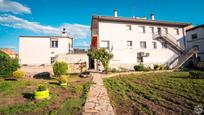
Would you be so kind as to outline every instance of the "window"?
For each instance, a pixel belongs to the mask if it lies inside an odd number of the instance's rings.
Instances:
[[[131,25],[126,25],[128,30],[132,30],[132,29]]]
[[[199,45],[194,45],[193,48],[196,48],[199,52]]]
[[[51,39],[51,48],[58,48],[58,39]]]
[[[192,39],[196,39],[197,38],[197,34],[192,34]]]
[[[127,41],[127,46],[132,46],[132,41]]]
[[[51,63],[52,65],[55,61],[55,57],[51,57]]]
[[[168,28],[164,28],[165,35],[166,34],[168,34]]]
[[[140,48],[145,49],[146,47],[146,42],[145,41],[141,41],[140,44]]]
[[[162,48],[167,48],[167,43],[163,42],[162,43]]]
[[[110,44],[109,41],[105,40],[101,41],[101,43],[100,47],[102,48],[109,49],[110,48]]]
[[[154,27],[150,27],[151,33],[154,33]]]
[[[174,30],[176,31],[176,35],[179,35],[179,29],[177,28]]]
[[[152,42],[154,50],[155,49],[157,49],[157,46],[156,42]]]
[[[145,33],[145,26],[139,26],[139,32],[141,33]]]
[[[158,27],[157,30],[158,34],[161,34],[161,27]]]

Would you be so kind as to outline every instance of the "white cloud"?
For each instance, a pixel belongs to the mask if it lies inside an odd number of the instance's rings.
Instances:
[[[72,36],[74,38],[86,38],[90,37],[90,27],[86,25],[76,24],[65,24],[59,28],[64,28],[62,27],[66,28],[68,35]]]
[[[0,0],[0,12],[11,12],[15,14],[26,13],[27,14],[31,14],[31,12],[30,8],[27,7],[17,2],[12,1],[8,0]]]
[[[76,42],[75,47],[82,48],[89,48],[90,47],[90,43],[87,41],[89,40],[85,41],[78,41]]]
[[[39,23],[35,22],[31,22],[27,20],[20,18],[17,17],[12,15],[4,14],[6,15],[0,15],[0,25],[14,28],[23,29],[29,30],[34,32],[37,33],[47,34],[51,34],[53,35],[60,34],[60,32],[64,26],[67,30],[68,35],[76,39],[79,38],[79,39],[86,38],[90,36],[90,30],[89,26],[85,25],[77,24],[65,24],[59,27],[55,27],[42,25]]]
[[[14,28],[24,29],[32,31],[38,33],[50,34],[54,33],[52,34],[57,34],[59,31],[59,29],[49,26],[45,26],[38,24],[40,23],[35,22],[31,22],[27,20],[25,20],[21,18],[15,17],[17,16],[7,15],[0,15],[0,25],[1,25]]]

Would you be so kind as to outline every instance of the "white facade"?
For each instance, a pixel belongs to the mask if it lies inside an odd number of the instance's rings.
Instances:
[[[112,18],[108,21],[106,20],[104,21],[99,19],[96,31],[92,28],[92,38],[94,37],[93,36],[97,36],[97,48],[105,48],[109,50],[113,55],[113,59],[110,62],[110,67],[113,68],[118,68],[122,67],[130,69],[133,69],[133,66],[137,64],[141,63],[141,59],[138,58],[138,53],[142,52],[147,53],[149,53],[149,56],[145,57],[143,57],[143,63],[151,67],[155,64],[166,64],[170,62],[174,59],[179,56],[179,53],[172,49],[168,44],[166,48],[162,46],[162,42],[154,39],[155,34],[158,34],[158,28],[161,28],[161,32],[165,32],[174,37],[178,42],[178,43],[181,47],[185,47],[185,38],[186,34],[185,31],[184,26],[178,25],[179,26],[167,24],[156,24],[154,20],[148,24],[143,22],[146,22],[146,20],[142,21],[139,23],[129,22],[126,20],[118,21],[118,17],[115,22],[114,20],[116,19]],[[93,22],[92,25],[94,27]],[[142,42],[144,43],[139,43]]]
[[[19,47],[19,56],[20,64],[23,65],[43,65],[41,64],[47,65],[51,65],[51,61],[53,61],[55,56],[59,54],[62,54],[69,53],[72,48],[72,42],[73,42],[72,38],[71,38],[64,36],[65,37],[61,36],[20,36]],[[56,46],[56,44],[53,44],[52,41],[57,41],[57,47],[53,47],[52,45]]]
[[[195,27],[191,29],[190,28],[187,32],[187,38],[186,36],[187,40],[187,48],[197,47],[198,49],[198,55],[197,57],[198,61],[204,61],[204,25],[200,25],[202,26]]]

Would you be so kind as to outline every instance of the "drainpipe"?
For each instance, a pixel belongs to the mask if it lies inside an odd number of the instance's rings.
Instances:
[[[184,28],[182,28],[183,34],[183,36],[184,40],[183,38],[184,45],[185,50],[187,48],[186,43],[186,36]]]

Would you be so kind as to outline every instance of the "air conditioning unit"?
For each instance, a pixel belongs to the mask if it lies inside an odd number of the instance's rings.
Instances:
[[[137,56],[138,54],[138,57],[144,57],[145,55],[145,53],[143,52],[138,52]]]
[[[150,56],[150,53],[146,53],[145,56],[146,57]]]
[[[140,52],[136,55],[139,57],[147,57],[151,54],[150,53]]]

